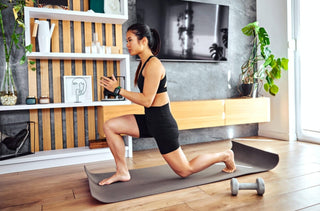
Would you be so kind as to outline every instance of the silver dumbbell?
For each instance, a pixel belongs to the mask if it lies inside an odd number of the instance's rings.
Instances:
[[[237,179],[236,178],[232,178],[231,183],[231,191],[233,196],[235,196],[237,195],[239,190],[256,190],[258,195],[262,196],[264,194],[265,190],[264,180],[262,178],[258,178],[256,179],[256,183],[239,183]]]

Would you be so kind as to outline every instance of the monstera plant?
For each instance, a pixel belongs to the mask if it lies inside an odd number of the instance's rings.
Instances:
[[[244,63],[241,68],[242,71],[241,76],[241,80],[243,84],[254,84],[253,89],[257,88],[259,83],[262,83],[265,90],[267,92],[274,96],[279,92],[279,87],[275,83],[275,81],[281,78],[283,70],[288,70],[288,58],[278,58],[274,55],[269,47],[270,43],[269,35],[268,34],[264,27],[259,26],[258,22],[253,22],[242,28],[243,34],[249,36],[253,37],[252,43],[252,47],[250,55],[248,59]]]

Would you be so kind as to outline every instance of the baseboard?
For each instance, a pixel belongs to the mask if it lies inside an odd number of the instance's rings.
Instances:
[[[260,130],[258,131],[258,135],[261,136],[271,138],[278,139],[282,140],[289,141],[290,139],[291,138],[289,133],[280,131],[272,130],[267,130],[263,129],[265,130]]]
[[[78,147],[80,148],[75,148],[56,150],[38,152],[34,154],[19,157],[6,160],[0,161],[0,174],[3,174],[17,172],[55,167],[71,165],[88,163],[92,162],[103,161],[113,159],[112,154],[109,148],[91,149],[87,147]],[[128,158],[128,150],[126,150],[126,155]]]

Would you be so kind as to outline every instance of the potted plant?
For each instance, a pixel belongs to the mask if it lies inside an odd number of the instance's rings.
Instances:
[[[32,51],[32,45],[25,46],[24,31],[25,33],[24,16],[24,8],[26,4],[25,0],[6,0],[0,2],[0,38],[3,44],[3,48],[0,48],[1,55],[4,55],[5,60],[5,64],[0,67],[0,71],[3,71],[3,77],[1,82],[0,93],[0,100],[2,105],[15,105],[17,100],[17,93],[12,73],[12,69],[17,63],[21,65],[25,63],[26,59],[26,53]],[[23,51],[23,54],[19,62],[14,61],[15,56],[13,56],[17,54],[17,51]],[[31,60],[30,63],[32,65],[35,63]],[[6,18],[3,18],[5,14]],[[13,25],[11,21],[14,21]]]
[[[248,59],[244,63],[241,68],[241,80],[242,84],[251,84],[251,88],[250,92],[252,97],[256,97],[257,88],[259,83],[262,83],[265,90],[267,92],[274,96],[279,92],[279,88],[274,82],[276,80],[281,78],[281,70],[288,70],[288,58],[276,58],[272,53],[270,47],[269,49],[270,41],[269,36],[267,32],[264,27],[259,26],[258,22],[253,22],[242,28],[243,34],[253,37],[252,43],[252,47],[250,55]]]

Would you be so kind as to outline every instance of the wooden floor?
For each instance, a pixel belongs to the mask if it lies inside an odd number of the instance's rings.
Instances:
[[[264,196],[258,196],[255,191],[240,191],[238,196],[230,196],[230,180],[210,184],[161,194],[110,204],[102,204],[91,197],[86,176],[83,170],[83,165],[77,165],[24,172],[0,175],[0,210],[100,210],[181,210],[185,211],[192,210],[302,210],[306,211],[313,210],[320,210],[320,145],[300,142],[291,143],[259,137],[253,137],[246,139],[236,139],[241,143],[279,154],[280,162],[276,168],[268,172],[238,177],[239,182],[255,182],[256,177],[261,177],[265,180],[266,190]],[[146,151],[134,152],[134,157],[127,160],[130,168],[141,168],[164,164],[162,157],[156,149]],[[186,146],[182,146],[189,159],[198,154],[212,151],[213,148],[217,148],[215,143],[207,143]],[[114,161],[106,161],[87,164],[91,170],[98,172],[114,171]]]

